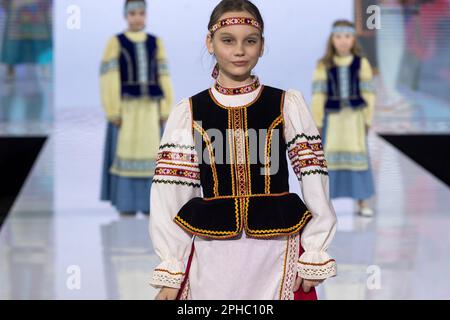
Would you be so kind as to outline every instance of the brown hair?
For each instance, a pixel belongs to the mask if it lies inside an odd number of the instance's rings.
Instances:
[[[336,51],[333,44],[332,39],[333,34],[330,34],[330,35],[328,39],[326,52],[324,56],[320,59],[319,63],[321,63],[325,65],[325,67],[330,68],[334,65],[333,57],[336,53]],[[362,57],[363,53],[358,41],[356,34],[355,35],[355,42],[351,50],[351,53],[356,56]],[[347,20],[338,20],[333,23],[333,28],[336,27],[351,27],[355,28],[355,25],[351,22]]]
[[[264,29],[264,22],[261,14],[259,10],[251,1],[245,0],[222,0],[214,9],[211,15],[210,20],[208,24],[208,30],[216,23],[218,22],[221,16],[229,12],[236,12],[245,11],[249,13],[260,23],[261,27],[261,32],[263,35]]]

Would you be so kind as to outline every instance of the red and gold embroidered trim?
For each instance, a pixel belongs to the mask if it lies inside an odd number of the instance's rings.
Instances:
[[[251,165],[250,145],[248,129],[248,114],[247,109],[243,109],[244,113],[244,117],[245,139],[246,164],[248,188],[248,193],[251,194],[252,192],[252,187],[251,168],[250,163]]]
[[[257,102],[261,96],[263,91],[265,87],[264,85],[261,85],[261,88],[256,98],[252,101],[242,106],[236,106],[228,107],[223,105],[215,98],[211,88],[208,91],[209,95],[216,105],[224,109],[230,110],[231,109],[232,110],[250,107],[251,106]]]
[[[312,159],[308,159],[298,160],[298,159],[294,161],[294,166],[299,166],[300,168],[304,168],[312,166],[318,166],[324,168],[326,168],[326,160],[320,160],[316,158],[310,158]]]
[[[160,176],[173,176],[191,179],[194,180],[200,180],[200,172],[188,170],[173,168],[161,167],[157,167],[155,171],[155,175]]]
[[[282,192],[284,193],[270,194],[252,194],[236,195],[222,196],[207,198],[203,198],[203,200],[208,201],[216,200],[221,199],[228,199],[243,198],[262,197],[275,197],[287,195],[290,193],[288,192]]]
[[[228,140],[230,151],[230,171],[232,183],[232,195],[236,195],[235,184],[235,176],[234,172],[235,172],[234,160],[236,156],[235,153],[235,148],[233,142],[232,123],[231,118],[232,120],[232,109],[228,109],[228,129],[226,134],[228,135]]]
[[[217,91],[222,94],[227,95],[236,95],[247,94],[256,91],[260,86],[259,78],[255,77],[252,83],[241,87],[233,88],[228,88],[221,85],[217,80],[214,86]]]
[[[159,160],[177,161],[193,163],[197,163],[198,162],[198,158],[195,154],[191,154],[178,152],[162,151],[163,152],[159,152],[157,158],[157,162],[161,161]]]
[[[228,111],[228,125],[230,134],[229,138],[232,158],[231,163],[232,173],[231,171],[232,180],[233,196],[241,196],[251,194],[251,181],[250,166],[249,143],[247,117],[247,110],[244,108],[230,108]],[[249,197],[237,197],[235,200],[235,213],[240,222],[237,226],[238,231],[242,230],[245,223],[246,214],[248,207]]]
[[[246,126],[244,122],[245,116],[243,112],[245,113],[245,110],[240,109],[232,111],[233,121],[233,129],[232,127],[233,138],[236,156],[236,163],[235,165],[237,181],[237,188],[238,186],[237,195],[250,194],[248,188],[248,164],[249,160],[246,155],[246,142],[245,135],[247,134],[247,130]]]
[[[245,17],[231,17],[224,19],[220,20],[209,29],[210,33],[213,34],[218,30],[224,27],[235,25],[247,25],[252,26],[258,29],[258,30],[262,30],[260,22],[259,23],[256,19]]]
[[[294,148],[290,149],[289,153],[290,152],[297,152],[295,153],[301,152],[307,150],[311,150],[315,152],[323,152],[323,147],[322,143],[318,143],[300,142],[302,143],[297,143]]]
[[[293,169],[297,176],[303,175],[302,169],[310,167],[318,167],[325,170],[322,172],[326,174],[327,163],[324,157],[322,142],[313,143],[307,142],[296,142],[288,151],[288,156],[291,161]]]

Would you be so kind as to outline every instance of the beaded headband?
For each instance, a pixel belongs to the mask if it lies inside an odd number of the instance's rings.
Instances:
[[[127,16],[129,12],[130,12],[134,10],[146,10],[146,4],[144,1],[141,1],[137,2],[131,2],[126,4],[125,9],[125,16]]]
[[[332,31],[333,35],[335,33],[348,33],[355,34],[356,32],[355,28],[350,26],[335,26],[337,27],[333,27]]]
[[[252,18],[242,17],[230,17],[232,18],[228,18],[221,20],[220,20],[209,29],[210,33],[213,34],[219,29],[225,27],[235,25],[247,25],[252,26],[260,30],[261,31],[262,30],[260,22]]]

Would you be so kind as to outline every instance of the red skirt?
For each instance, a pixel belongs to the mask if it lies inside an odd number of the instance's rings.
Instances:
[[[314,287],[307,293],[304,292],[302,288],[302,286],[300,286],[299,290],[295,292],[294,293],[294,300],[318,300],[317,297],[316,291]],[[299,247],[300,249],[299,256],[301,256],[303,254],[304,250],[300,243]]]

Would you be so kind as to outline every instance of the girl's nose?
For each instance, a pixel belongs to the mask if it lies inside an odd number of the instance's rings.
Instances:
[[[244,45],[242,44],[238,44],[236,48],[235,55],[240,56],[244,55],[245,53],[244,49]]]

